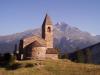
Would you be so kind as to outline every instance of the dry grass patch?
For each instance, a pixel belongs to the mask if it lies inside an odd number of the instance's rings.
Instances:
[[[32,60],[24,61],[18,61],[17,63],[21,64],[21,67],[15,70],[7,70],[4,68],[0,68],[0,75],[100,75],[100,67],[99,65],[85,64],[78,63],[74,63],[68,60],[53,60],[47,59],[49,60],[39,61]]]

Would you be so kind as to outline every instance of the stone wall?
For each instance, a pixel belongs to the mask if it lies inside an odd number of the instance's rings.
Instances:
[[[44,60],[45,59],[46,51],[46,47],[36,47],[32,48],[32,59],[40,60]]]

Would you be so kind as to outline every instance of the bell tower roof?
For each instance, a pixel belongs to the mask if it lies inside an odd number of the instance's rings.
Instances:
[[[50,16],[49,17],[47,13],[43,22],[43,25],[52,25],[51,19]]]

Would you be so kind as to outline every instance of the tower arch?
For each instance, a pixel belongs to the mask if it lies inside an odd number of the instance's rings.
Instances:
[[[46,44],[47,48],[53,48],[53,27],[50,17],[46,14],[45,18],[42,25],[42,37],[45,41],[46,39]]]

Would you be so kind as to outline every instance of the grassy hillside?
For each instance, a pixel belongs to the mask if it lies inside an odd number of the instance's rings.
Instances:
[[[17,61],[15,65],[9,68],[10,67],[3,68],[2,66],[0,69],[0,75],[100,75],[100,66],[98,65],[86,64],[74,63],[68,60],[51,60],[39,61],[29,60],[27,61]]]

